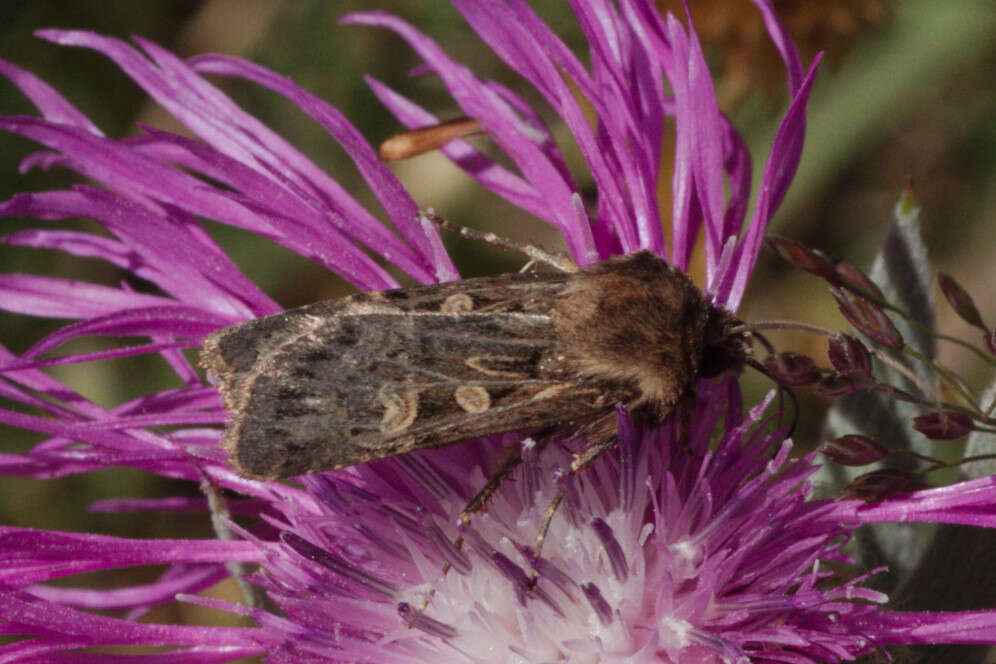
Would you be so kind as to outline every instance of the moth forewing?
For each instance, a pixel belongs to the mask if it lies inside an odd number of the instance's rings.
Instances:
[[[705,348],[723,343],[722,330],[735,318],[710,306],[688,278],[649,252],[609,260],[573,274],[514,274],[360,295],[311,305],[220,330],[205,340],[202,364],[218,378],[226,409],[234,416],[223,441],[239,471],[257,477],[275,478],[333,469],[500,432],[579,428],[606,416],[617,403],[662,419],[696,378]],[[731,358],[741,352],[731,344]]]

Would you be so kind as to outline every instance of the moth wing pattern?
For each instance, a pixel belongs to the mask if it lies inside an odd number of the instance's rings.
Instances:
[[[567,427],[608,440],[612,406],[619,403],[647,418],[662,421],[707,367],[709,377],[743,365],[750,343],[734,315],[709,303],[688,277],[651,252],[642,251],[604,261],[574,273],[502,275],[407,289],[370,293],[310,305],[220,330],[205,340],[201,363],[217,377],[226,409],[235,416],[222,441],[241,473],[270,479],[341,468],[422,448],[436,447],[493,433]],[[590,428],[606,428],[605,436]]]
[[[447,284],[357,295],[339,300],[321,302],[221,330],[206,339],[202,362],[218,378],[226,409],[236,415],[222,441],[241,473],[272,479],[343,467],[423,448],[440,446],[501,431],[535,429],[576,419],[590,419],[633,396],[591,380],[580,380],[565,358],[561,338],[549,315],[571,276],[524,274],[482,278]]]

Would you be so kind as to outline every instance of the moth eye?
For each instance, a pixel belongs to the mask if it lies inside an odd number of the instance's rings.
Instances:
[[[414,391],[392,392],[382,387],[377,398],[385,409],[379,428],[382,433],[387,435],[399,433],[407,429],[414,421],[418,412],[418,393]]]
[[[454,392],[454,399],[461,408],[467,412],[472,413],[479,413],[487,411],[490,407],[491,403],[490,395],[485,388],[478,386],[458,386]]]
[[[457,293],[449,296],[444,300],[440,307],[441,313],[467,313],[472,311],[474,304],[472,298],[468,295],[464,293]]]

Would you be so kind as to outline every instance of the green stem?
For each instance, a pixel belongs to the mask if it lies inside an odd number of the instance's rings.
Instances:
[[[972,410],[961,405],[942,401],[929,401],[881,381],[876,381],[869,384],[872,387],[879,388],[888,395],[929,409],[933,411],[940,410],[946,410],[955,411],[963,414],[974,420],[983,422],[986,424],[996,424],[994,421]],[[897,396],[896,391],[902,392]]]
[[[939,339],[960,345],[976,354],[983,360],[996,368],[996,358],[994,358],[989,354],[968,342],[951,336],[939,333],[934,333],[934,336]]]
[[[869,351],[879,360],[904,376],[914,384],[919,389],[922,394],[926,394],[930,391],[928,387],[922,383],[919,377],[911,370],[900,362],[874,346],[870,346]]]
[[[967,457],[961,459],[956,462],[949,463],[940,461],[936,461],[934,466],[914,471],[919,474],[925,474],[937,470],[957,467],[972,462],[992,460],[996,459],[996,454],[986,454]]]
[[[895,313],[901,317],[905,321],[922,332],[937,339],[946,341],[960,345],[976,354],[982,359],[989,364],[996,367],[996,359],[975,346],[961,339],[948,335],[937,332],[922,324],[900,308],[887,302],[884,302],[875,298],[871,298],[872,301],[886,309]]]
[[[996,366],[996,359],[975,346],[965,341],[949,335],[939,333],[919,322],[904,310],[862,289],[853,289],[861,296],[886,310],[894,312],[905,321],[925,334],[936,338],[960,345],[973,352],[990,365]]]
[[[943,465],[945,462],[939,459],[926,455],[915,452],[911,450],[905,449],[890,448],[890,454],[904,454],[935,465]]]
[[[907,345],[903,347],[903,352],[910,356],[931,367],[945,379],[950,384],[955,387],[970,406],[975,416],[984,417],[985,415],[976,403],[976,397],[958,376],[935,361],[914,350]]]

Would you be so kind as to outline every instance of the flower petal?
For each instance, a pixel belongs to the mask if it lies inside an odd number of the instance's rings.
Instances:
[[[46,119],[52,122],[66,124],[76,127],[97,135],[102,135],[102,131],[52,87],[29,72],[8,61],[0,59],[0,74],[16,85],[25,96],[29,98]]]

